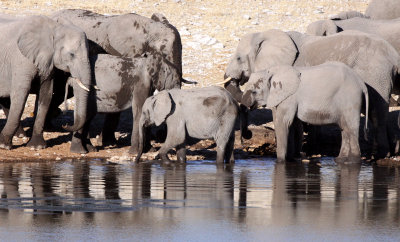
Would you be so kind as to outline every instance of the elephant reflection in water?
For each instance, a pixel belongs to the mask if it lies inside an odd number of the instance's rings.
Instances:
[[[293,163],[288,162],[286,163],[276,163],[274,168],[273,177],[272,211],[272,219],[277,225],[291,223],[288,219],[293,219],[295,223],[298,219],[298,212],[297,207],[305,205],[311,205],[306,208],[317,212],[320,210],[321,194],[321,185],[320,166],[316,163],[311,163],[307,165],[302,163],[293,162]]]
[[[354,164],[350,165],[338,165],[336,172],[335,202],[335,207],[334,212],[335,216],[335,220],[340,224],[348,225],[349,224],[355,224],[359,219],[359,215],[358,217],[360,203],[359,198],[359,177],[361,166],[361,164]]]
[[[0,206],[4,208],[0,210],[1,211],[10,211],[4,207],[10,206],[8,205],[17,205],[21,203],[20,197],[19,186],[19,182],[21,175],[22,171],[21,171],[19,166],[15,166],[14,164],[5,164],[1,166],[0,171],[0,175],[2,179],[3,189],[1,193],[1,201]]]

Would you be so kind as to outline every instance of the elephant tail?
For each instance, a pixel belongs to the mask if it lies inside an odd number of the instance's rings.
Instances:
[[[365,121],[364,134],[364,138],[367,142],[368,140],[368,128],[369,106],[369,99],[368,90],[365,84],[363,82],[362,84],[362,89],[365,99]]]

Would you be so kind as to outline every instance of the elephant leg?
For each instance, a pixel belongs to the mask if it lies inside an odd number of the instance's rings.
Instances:
[[[377,103],[371,102],[371,116],[370,114],[371,119],[375,132],[374,140],[373,153],[375,153],[375,158],[384,158],[390,156],[389,149],[389,142],[387,132],[387,121],[389,109],[388,103],[383,102]]]
[[[13,88],[10,95],[11,103],[9,113],[6,124],[0,134],[0,148],[5,149],[11,149],[12,143],[12,138],[18,128],[22,114],[31,86],[31,81],[33,80],[33,76],[25,73],[20,72],[16,74],[22,76],[13,76]]]
[[[103,127],[101,134],[101,138],[102,144],[105,147],[111,147],[115,146],[117,142],[115,136],[115,132],[118,126],[119,121],[121,113],[109,113],[105,115],[105,117]]]
[[[226,146],[225,153],[225,163],[231,163],[231,164],[235,162],[234,157],[234,143],[235,139],[234,132],[230,137]]]
[[[78,131],[73,133],[73,136],[71,142],[70,152],[75,153],[84,154],[90,152],[97,152],[97,149],[91,144],[89,134],[90,124],[93,117],[92,117],[87,120],[87,121],[82,129]]]
[[[339,158],[344,158],[348,156],[350,152],[350,140],[348,134],[348,132],[342,128],[341,133],[342,139],[340,151],[338,157]]]
[[[290,100],[288,98],[286,103],[291,106],[286,107],[282,102],[280,106],[276,107],[278,108],[273,108],[273,120],[275,128],[276,141],[277,151],[276,149],[277,157],[277,162],[281,162],[286,160],[290,160],[294,157],[288,156],[288,149],[289,129],[292,124],[295,117],[296,109],[297,108],[295,105],[290,105]],[[293,142],[295,141],[290,141]]]
[[[148,92],[149,94],[149,90],[142,88],[142,89],[136,88],[140,90],[134,90],[132,101],[132,105],[133,123],[131,139],[131,146],[129,150],[130,155],[131,154],[136,154],[138,153],[139,143],[139,121],[141,116],[142,110],[143,105],[147,97],[149,97]],[[148,134],[144,146],[147,147],[151,147],[150,142],[150,134]],[[146,129],[146,132],[148,132],[148,129]],[[147,95],[143,94],[147,93]]]
[[[302,146],[303,138],[303,125],[301,121],[297,118],[295,118],[293,124],[292,124],[294,135],[293,133],[294,142],[293,147],[294,145],[294,157],[299,158],[301,157]]]
[[[177,162],[182,163],[186,163],[186,144],[184,143],[182,144],[177,146],[176,151],[177,149],[176,155],[177,153]]]
[[[84,154],[88,153],[88,150],[84,147],[83,142],[84,144],[83,138],[84,140],[83,133],[83,129],[80,130],[75,132],[74,131],[72,137],[70,151],[72,153]]]
[[[1,105],[6,117],[7,119],[9,115],[10,103],[10,99],[8,98],[3,98],[1,99],[0,100],[0,105]],[[27,137],[27,136],[21,124],[22,123],[20,123],[16,132],[15,135],[16,136],[20,138]]]
[[[53,90],[53,80],[47,80],[42,82],[40,86],[40,90],[38,96],[38,104],[37,112],[34,123],[32,136],[30,140],[26,146],[32,147],[36,149],[42,149],[46,147],[46,143],[44,139],[43,134],[44,125],[47,113],[51,102]]]
[[[179,124],[174,123],[173,125],[167,125],[168,132],[167,137],[164,143],[161,147],[159,151],[159,155],[163,162],[166,163],[170,163],[171,161],[168,156],[168,152],[169,150],[185,143],[186,133],[185,128],[183,123],[179,125]],[[173,127],[171,126],[176,125],[178,126]]]

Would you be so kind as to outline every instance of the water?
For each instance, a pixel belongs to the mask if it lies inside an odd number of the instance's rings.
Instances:
[[[182,165],[164,166],[160,163],[142,164],[116,164],[99,161],[0,164],[0,241],[89,241],[154,241],[159,240],[176,241],[283,241],[312,241],[316,240],[333,241],[343,240],[347,241],[360,240],[366,241],[387,240],[399,241],[400,232],[400,179],[399,168],[390,168],[367,165],[357,166],[339,166],[329,159],[308,163],[277,164],[271,159],[258,160],[238,160],[234,166],[218,167],[212,161],[195,161]]]

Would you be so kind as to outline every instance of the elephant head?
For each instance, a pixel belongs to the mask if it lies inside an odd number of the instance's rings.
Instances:
[[[311,35],[322,36],[328,36],[342,31],[344,30],[337,26],[333,20],[320,20],[310,24],[307,28],[307,29],[306,33]]]
[[[74,126],[65,126],[68,131],[75,131],[82,128],[86,120],[88,92],[87,90],[91,84],[91,69],[88,56],[88,42],[85,33],[76,27],[60,24],[47,17],[41,16],[33,16],[28,18],[25,24],[21,29],[17,44],[21,53],[34,64],[38,71],[39,76],[41,80],[47,80],[51,78],[54,68],[70,73],[72,77],[86,89],[80,88],[74,91],[76,99],[76,105],[74,115]]]
[[[139,122],[139,145],[138,154],[135,160],[137,162],[142,154],[143,150],[143,145],[146,139],[145,134],[145,128],[149,126],[154,124],[158,126],[165,122],[168,116],[170,115],[174,108],[174,103],[168,91],[164,90],[155,95],[150,97],[146,99],[145,103],[143,104],[142,111]]]
[[[291,66],[285,65],[280,66],[276,66],[271,68],[266,71],[257,72],[252,74],[244,92],[242,100],[243,104],[252,109],[256,108],[258,106],[264,106],[271,108],[278,106],[278,105],[296,92],[300,83],[300,79],[301,73]]]
[[[247,82],[251,74],[251,73],[265,70],[276,65],[293,65],[298,55],[298,50],[294,42],[288,34],[279,30],[269,30],[264,32],[254,33],[246,35],[241,39],[235,52],[231,58],[226,69],[225,76],[226,83],[225,84],[225,88],[232,93],[237,101],[241,102],[240,98],[242,94],[239,86]]]
[[[344,20],[353,18],[357,17],[364,18],[369,18],[369,17],[365,15],[360,12],[356,11],[343,11],[345,12],[341,12],[338,14],[330,17],[331,20]]]

